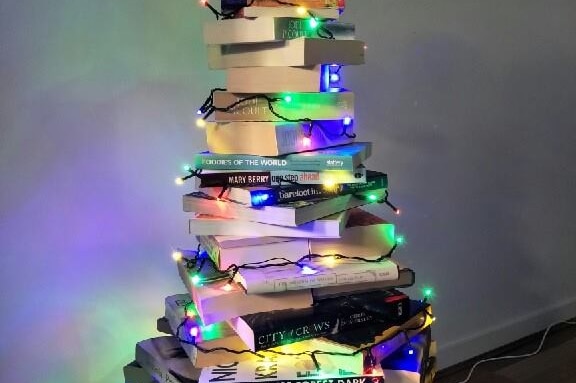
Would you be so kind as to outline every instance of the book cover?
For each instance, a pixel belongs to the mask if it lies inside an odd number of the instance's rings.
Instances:
[[[232,105],[236,105],[227,111],[215,109],[214,120],[218,122],[243,121],[251,121],[255,122],[268,121],[286,122],[286,120],[300,120],[305,119],[314,121],[317,126],[322,122],[327,130],[339,124],[339,132],[343,132],[345,122],[350,125],[354,118],[354,94],[348,91],[334,92],[298,93],[265,94],[268,99],[261,97],[255,98],[256,94],[242,93],[234,93],[223,91],[216,91],[213,95],[213,105],[217,108],[228,108]],[[322,128],[314,126],[313,130]],[[340,120],[332,122],[327,120]],[[278,100],[272,102],[268,100]]]
[[[316,354],[316,358],[321,370],[317,370],[316,366],[309,355],[298,355],[290,356],[284,355],[270,356],[257,360],[244,361],[228,365],[204,368],[199,379],[199,383],[218,382],[222,381],[243,383],[258,382],[303,382],[310,383],[319,380],[324,383],[329,383],[331,378],[334,383],[361,383],[357,380],[363,375],[363,357],[361,353],[351,356],[345,354],[351,354],[351,349],[334,343],[328,344],[322,339],[312,339],[306,342],[306,347],[301,347],[299,343],[284,346],[279,349],[287,353],[300,353],[318,350],[334,353],[341,353],[345,355],[332,355],[325,353]],[[384,383],[381,376],[377,383]]]
[[[201,370],[193,366],[188,357],[180,345],[180,343],[174,336],[164,336],[141,341],[136,344],[136,362],[143,367],[146,372],[158,383],[198,383],[201,374]]]
[[[177,262],[179,275],[192,298],[202,322],[207,325],[227,320],[233,317],[265,311],[308,307],[313,304],[312,293],[308,290],[291,291],[281,295],[275,294],[255,294],[248,296],[242,288],[236,284],[225,281],[210,283],[211,284],[193,283],[194,276],[186,267],[185,260]],[[193,252],[187,252],[184,257],[190,257]],[[211,273],[206,270],[210,267],[208,263],[203,272]]]
[[[321,39],[299,38],[285,41],[245,44],[207,45],[208,64],[211,69],[226,69],[236,67],[297,66],[310,66],[331,63],[342,65],[357,65],[364,64],[365,58],[365,42],[357,40],[343,40]],[[244,12],[255,11],[255,7],[244,8]],[[267,12],[276,8],[265,8]],[[289,10],[295,11],[290,6]]]
[[[222,154],[245,154],[263,156],[276,156],[293,153],[320,149],[354,143],[354,125],[347,126],[345,135],[342,120],[318,121],[311,130],[309,123],[295,122],[246,121],[226,122],[208,122],[205,129],[208,149],[211,153]]]
[[[194,157],[194,168],[198,169],[215,170],[257,170],[261,171],[280,170],[319,171],[332,170],[344,170],[353,171],[370,157],[372,147],[370,142],[357,142],[356,143],[330,148],[307,152],[291,154],[275,157],[271,157],[247,155],[234,155],[218,154],[207,152],[197,153]]]
[[[207,353],[200,351],[192,344],[181,342],[182,347],[195,367],[204,367],[235,362],[255,358],[251,353],[232,353],[218,348],[224,348],[236,350],[245,350],[249,348],[227,322],[221,322],[205,325],[200,318],[193,302],[188,294],[179,294],[165,297],[165,315],[172,333],[182,340],[193,343],[206,350],[215,349],[215,351]],[[191,331],[195,332],[195,336],[191,336]]]
[[[275,0],[221,0],[221,5],[222,9],[252,6],[265,7],[284,7],[286,6]],[[296,4],[301,7],[312,8],[324,8],[328,7],[344,9],[345,7],[345,0],[299,0],[291,3],[292,4]]]
[[[306,238],[337,238],[341,237],[346,222],[347,210],[292,227],[266,224],[257,222],[243,221],[240,225],[236,219],[218,217],[204,214],[195,214],[189,220],[189,233],[193,235],[229,235],[247,237],[257,234],[266,237],[276,236],[281,237]]]
[[[251,207],[232,200],[217,199],[201,192],[190,193],[183,196],[183,211],[192,212],[235,219],[242,221],[251,221],[274,225],[295,227],[311,221],[357,207],[373,203],[372,199],[378,200],[385,196],[386,188],[368,192],[372,198],[368,198],[368,193],[360,193],[356,195],[346,195],[325,199],[305,201],[298,201],[279,205],[259,207]]]
[[[310,184],[317,185],[327,185],[357,183],[365,183],[367,180],[366,176],[367,172],[365,166],[361,165],[352,171],[340,170],[314,171],[297,171],[285,170],[263,171],[238,171],[234,170],[224,171],[211,170],[202,172],[199,176],[196,186],[199,188],[212,187],[232,187],[279,186],[294,183],[306,185]]]
[[[222,188],[203,188],[202,192],[211,196],[232,200],[248,205],[256,207],[278,205],[298,201],[302,201],[323,198],[327,198],[388,188],[388,178],[386,174],[372,171],[368,171],[367,176],[367,182],[363,183],[323,185],[303,185],[295,184],[273,187],[228,187],[223,192]]]
[[[235,12],[237,18],[279,17],[285,17],[309,19],[311,14],[318,19],[330,19],[337,20],[339,19],[341,10],[339,8],[331,7],[318,7],[307,9],[304,13],[300,7],[286,6],[251,6],[242,8],[237,13],[235,8],[230,11]]]
[[[331,239],[296,238],[288,241],[277,241],[249,246],[232,246],[224,247],[220,241],[227,240],[211,236],[200,236],[196,237],[202,248],[206,250],[212,260],[220,269],[224,270],[234,264],[239,265],[255,262],[259,262],[276,257],[280,257],[289,261],[295,262],[308,254],[357,256],[367,259],[376,259],[389,252],[395,244],[395,226],[366,211],[354,208],[341,238]]]
[[[323,300],[309,308],[282,310],[252,314],[230,319],[231,325],[252,351],[257,351],[331,334],[371,325],[377,323],[399,324],[405,320],[409,313],[409,297],[396,290],[370,292]]]
[[[386,259],[380,262],[364,262],[339,260],[336,266],[330,267],[319,262],[311,262],[304,268],[294,265],[267,268],[247,269],[240,269],[233,278],[250,294],[275,293],[330,286],[372,282],[380,280],[398,280],[398,265],[390,259]]]
[[[323,36],[331,36],[336,39],[354,39],[355,28],[353,24],[349,24],[329,21],[329,22],[319,21],[312,27],[309,19],[299,18],[280,17],[276,18],[272,17],[260,17],[254,19],[242,18],[213,21],[204,24],[204,40],[205,44],[226,44],[255,43],[294,39],[302,37],[311,38],[323,38]]]

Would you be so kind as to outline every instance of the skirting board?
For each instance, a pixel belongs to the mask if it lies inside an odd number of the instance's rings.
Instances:
[[[532,334],[536,333],[545,329],[550,325],[576,317],[576,297],[556,303],[545,309],[534,312],[489,328],[465,338],[442,344],[441,342],[437,343],[439,347],[438,354],[439,369],[443,369],[472,358]]]

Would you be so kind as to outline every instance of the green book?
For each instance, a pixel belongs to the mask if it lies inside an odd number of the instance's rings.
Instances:
[[[371,142],[359,142],[351,144],[345,145],[314,151],[290,154],[276,157],[269,157],[250,155],[236,155],[218,154],[207,152],[197,153],[194,158],[194,166],[196,169],[215,170],[259,170],[263,171],[284,170],[316,171],[337,170],[352,171],[366,160],[371,154]]]

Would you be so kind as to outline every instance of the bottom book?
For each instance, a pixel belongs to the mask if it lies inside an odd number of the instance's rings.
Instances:
[[[136,360],[149,375],[159,383],[203,383],[222,382],[239,383],[272,382],[295,383],[384,383],[384,377],[380,374],[365,375],[352,373],[346,369],[348,365],[343,359],[347,356],[329,355],[316,355],[320,370],[316,366],[311,357],[307,355],[297,357],[280,355],[253,361],[240,362],[200,369],[193,366],[175,337],[158,337],[139,342],[136,346]]]
[[[156,382],[145,369],[140,366],[136,361],[132,361],[132,362],[124,366],[123,370],[124,378],[124,383],[156,383]]]

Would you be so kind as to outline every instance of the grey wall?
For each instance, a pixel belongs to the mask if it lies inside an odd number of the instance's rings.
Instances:
[[[154,335],[155,318],[162,314],[163,296],[183,291],[170,256],[171,247],[194,245],[185,232],[185,214],[180,211],[180,195],[185,191],[172,183],[193,152],[204,149],[204,133],[193,127],[194,111],[211,87],[222,84],[223,74],[207,71],[199,26],[211,17],[192,1],[3,0],[0,4],[0,310],[0,380],[50,383],[122,381],[121,367],[133,358],[134,342]],[[408,240],[396,257],[417,271],[416,296],[423,285],[435,286],[436,335],[444,367],[545,327],[548,323],[576,315],[576,238],[575,177],[576,5],[573,1],[448,0],[349,0],[345,20],[356,23],[359,36],[368,43],[368,60],[365,66],[345,69],[346,82],[357,95],[357,121],[361,139],[373,141],[377,150],[368,165],[390,174],[393,199],[405,212],[398,219],[379,206],[372,210],[395,221]]]

